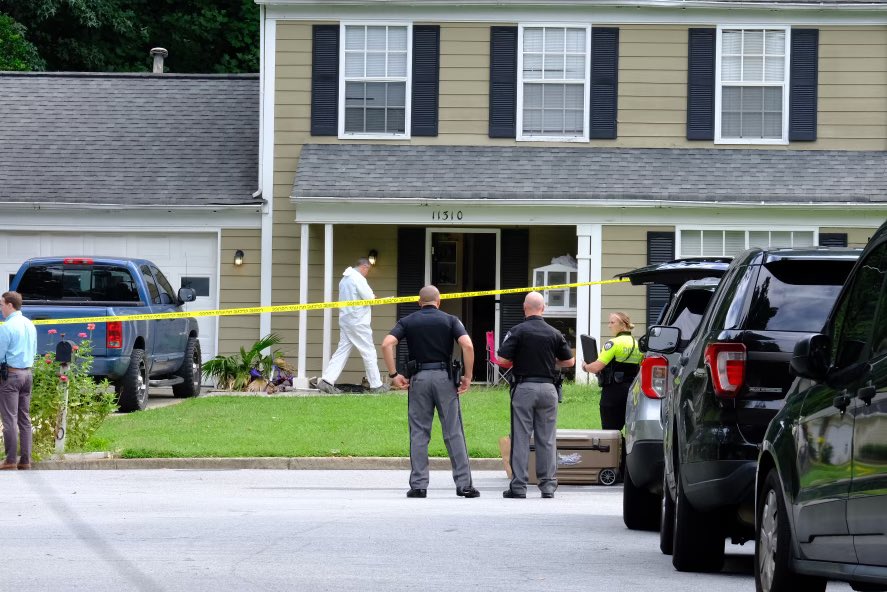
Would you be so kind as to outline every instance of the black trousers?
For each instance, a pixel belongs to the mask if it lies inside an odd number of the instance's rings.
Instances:
[[[611,430],[622,430],[625,424],[626,405],[630,383],[624,382],[617,384],[613,384],[602,387],[602,392],[600,404],[600,412],[602,424],[602,429]]]

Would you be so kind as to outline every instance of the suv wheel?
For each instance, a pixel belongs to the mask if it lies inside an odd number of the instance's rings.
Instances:
[[[623,520],[627,528],[633,530],[641,530],[656,531],[659,526],[659,499],[644,488],[637,487],[633,482],[626,464],[625,471],[623,494]]]
[[[199,342],[196,337],[189,337],[186,346],[185,353],[182,365],[176,373],[176,376],[183,378],[183,382],[179,384],[173,385],[173,393],[175,397],[180,398],[197,396],[200,391],[202,372],[201,362],[202,362]]]
[[[135,349],[131,352],[129,367],[117,387],[117,394],[119,409],[123,412],[129,412],[142,410],[146,409],[148,398],[148,374],[144,351],[139,349]]]
[[[786,510],[776,469],[771,469],[767,475],[763,488],[757,501],[755,564],[754,568],[756,588],[758,592],[776,592],[802,590],[806,592],[824,592],[827,583],[826,579],[799,575],[790,568],[791,535]]]
[[[725,539],[721,515],[717,512],[701,512],[691,506],[684,492],[680,474],[675,473],[677,493],[674,514],[673,553],[672,560],[673,566],[680,572],[718,572],[723,567]]]
[[[663,492],[661,500],[660,521],[660,549],[663,554],[668,555],[672,555],[673,551],[674,516],[675,512],[675,507],[667,483],[666,477],[663,474]]]

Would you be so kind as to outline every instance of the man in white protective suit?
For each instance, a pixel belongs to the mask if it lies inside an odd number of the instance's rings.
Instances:
[[[352,306],[339,308],[340,341],[337,348],[317,384],[318,390],[327,393],[337,393],[341,391],[334,386],[345,365],[353,347],[358,350],[363,360],[371,392],[383,392],[390,389],[381,380],[371,326],[371,306]],[[346,269],[339,284],[339,301],[375,299],[375,296],[366,279],[372,265],[367,258],[360,258],[354,266]]]

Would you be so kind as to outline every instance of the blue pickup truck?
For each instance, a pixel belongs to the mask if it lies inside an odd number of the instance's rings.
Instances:
[[[33,320],[120,316],[154,313],[181,312],[183,305],[197,297],[193,289],[182,288],[175,292],[162,272],[149,260],[111,257],[43,257],[28,260],[20,267],[11,284],[11,290],[21,292],[23,299],[23,315]],[[98,379],[107,378],[116,388],[120,410],[129,412],[144,409],[147,403],[149,386],[172,386],[175,397],[190,397],[198,394],[201,382],[201,354],[198,339],[198,325],[194,318],[121,321],[53,325],[38,324],[38,353],[53,352],[62,332],[70,341],[90,340],[94,357],[92,373]]]

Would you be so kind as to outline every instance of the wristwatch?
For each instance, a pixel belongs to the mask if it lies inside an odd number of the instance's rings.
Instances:
[[[389,378],[395,378],[399,373],[395,371],[396,372],[390,373],[388,373]]]

